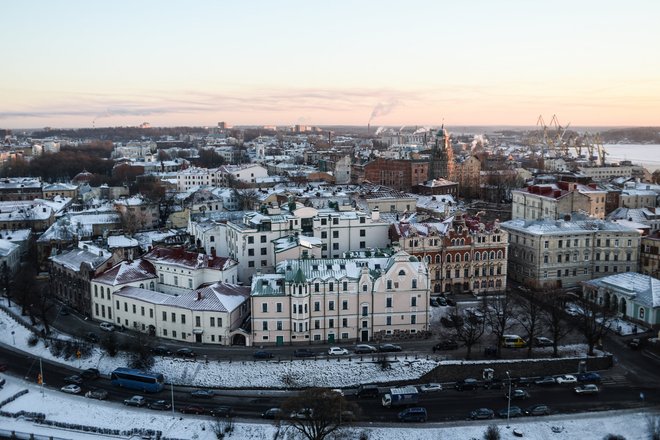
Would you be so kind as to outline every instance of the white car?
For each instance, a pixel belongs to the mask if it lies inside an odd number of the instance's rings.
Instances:
[[[559,384],[576,384],[577,382],[577,378],[573,375],[564,375],[556,377],[556,383]]]
[[[328,355],[345,355],[349,354],[348,350],[344,348],[338,347],[330,347],[328,350]]]
[[[66,393],[73,394],[80,394],[81,392],[81,387],[77,385],[73,384],[68,384],[70,385],[62,386],[61,391]]]
[[[442,389],[442,385],[438,383],[429,383],[419,386],[419,391],[424,393],[428,392],[432,392],[441,391]]]
[[[106,332],[111,332],[115,330],[115,328],[113,324],[105,322],[101,322],[99,326],[101,330],[108,331]]]

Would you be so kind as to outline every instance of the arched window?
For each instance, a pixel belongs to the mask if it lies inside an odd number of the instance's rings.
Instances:
[[[451,263],[451,254],[447,254],[446,257],[446,261],[447,263]]]
[[[482,260],[485,261],[488,259],[488,253],[485,251],[483,251],[482,256]]]
[[[150,284],[150,290],[155,290],[155,285],[153,281],[151,281]]]
[[[451,245],[454,246],[456,245],[456,240],[454,239],[451,240]]]
[[[491,288],[494,287],[494,282],[493,280],[489,280],[488,282],[488,286]]]
[[[412,281],[412,289],[416,289],[417,287],[417,281],[418,280],[414,279]]]
[[[398,274],[400,276],[405,276],[405,272],[404,270],[400,270]]]
[[[458,253],[455,257],[455,262],[461,262],[461,255],[459,254]]]
[[[464,255],[464,261],[466,262],[470,261],[470,258],[469,253],[466,252]]]
[[[460,244],[462,247],[465,243],[465,240],[464,239],[460,239]]]
[[[425,255],[425,260],[427,264],[430,264],[431,262],[431,256],[427,255],[426,257]]]
[[[476,280],[473,284],[473,289],[479,289],[479,282],[477,281]]]
[[[140,283],[139,288],[144,289],[144,284],[142,283]]]
[[[439,254],[436,254],[435,258],[435,262],[436,264],[440,264],[441,260],[441,258]]]
[[[495,259],[495,255],[494,251],[491,251],[489,257],[492,261],[493,260]]]
[[[481,288],[486,288],[487,283],[486,282],[485,280],[481,282]]]
[[[497,280],[496,282],[496,286],[497,288],[501,288],[502,286],[502,282],[501,280]]]

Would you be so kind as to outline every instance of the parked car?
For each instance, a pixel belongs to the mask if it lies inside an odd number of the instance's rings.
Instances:
[[[155,355],[164,356],[170,356],[173,354],[171,350],[164,346],[160,345],[151,348],[151,352]]]
[[[328,350],[328,355],[348,355],[349,353],[347,349],[339,347],[330,347]]]
[[[628,342],[628,346],[632,349],[634,350],[639,349],[642,344],[642,343],[640,338],[633,338]]]
[[[402,351],[402,347],[398,345],[387,343],[386,344],[382,344],[378,346],[378,351],[381,352],[400,352]]]
[[[549,415],[551,412],[550,408],[546,405],[542,404],[538,404],[530,407],[525,410],[525,414],[531,416]]]
[[[535,337],[533,340],[533,346],[538,347],[550,347],[554,345],[554,341],[548,338],[544,337]]]
[[[103,322],[99,324],[99,326],[101,330],[109,332],[113,332],[115,329],[114,325],[110,323],[106,322]]]
[[[377,352],[376,348],[370,345],[364,344],[357,344],[354,350],[354,353],[359,354],[368,354]]]
[[[447,350],[454,350],[459,348],[459,344],[454,340],[450,339],[448,340],[442,341],[438,343],[433,346],[433,352]]]
[[[425,408],[421,407],[411,407],[413,408],[408,408],[398,413],[397,417],[399,421],[404,422],[426,422],[427,418],[427,412]]]
[[[203,389],[199,389],[191,392],[191,397],[196,398],[212,398],[215,396],[215,392],[213,390]]]
[[[302,408],[293,412],[289,415],[289,418],[294,419],[301,420],[312,419],[314,415],[314,410],[311,408]]]
[[[556,383],[559,384],[573,384],[577,383],[577,379],[575,376],[571,375],[562,375],[556,377]]]
[[[81,376],[77,375],[70,375],[72,376],[68,376],[63,379],[64,383],[71,384],[75,384],[79,385],[83,383],[83,379]]]
[[[191,349],[189,348],[181,348],[176,351],[177,355],[182,357],[189,358],[194,358],[198,355]]]
[[[527,399],[531,396],[530,395],[526,390],[520,389],[515,389],[511,390],[511,399],[514,400],[522,400]],[[508,391],[504,397],[508,399],[509,397]]]
[[[374,384],[363,384],[358,387],[356,394],[358,399],[369,398],[378,398],[380,394],[378,386]]]
[[[199,415],[201,414],[205,414],[206,412],[205,408],[202,407],[197,405],[187,405],[180,409],[180,412],[186,414],[195,414]]]
[[[574,390],[575,394],[584,395],[591,395],[599,393],[599,389],[597,385],[593,384],[586,384],[584,385],[578,386],[574,388]]]
[[[431,392],[441,391],[443,386],[439,383],[428,383],[419,386],[419,391],[424,393]]]
[[[283,413],[281,409],[279,408],[271,408],[262,413],[261,416],[262,418],[269,419],[276,419],[281,418]]]
[[[107,399],[108,395],[108,391],[101,389],[90,389],[86,394],[85,392],[85,397],[99,400],[103,400]]]
[[[294,352],[294,356],[297,357],[312,357],[317,356],[315,352],[309,349],[305,348],[300,348],[302,349],[296,349]]]
[[[94,380],[99,378],[100,377],[100,373],[98,369],[94,368],[87,368],[89,369],[83,370],[80,374],[80,376],[85,380]]]
[[[274,355],[270,352],[263,350],[258,350],[253,353],[253,354],[254,359],[270,359],[274,357]]]
[[[493,419],[494,417],[494,411],[488,408],[479,408],[479,409],[472,411],[469,416],[470,419],[475,420]]]
[[[142,407],[146,405],[146,400],[143,396],[137,395],[135,395],[130,398],[123,401],[124,405],[129,406],[131,406]]]
[[[209,412],[213,417],[230,417],[233,415],[233,411],[232,407],[226,405],[222,405],[211,409]]]
[[[556,384],[556,381],[554,377],[550,376],[544,376],[540,378],[539,378],[534,381],[535,385],[543,386],[554,385]]]
[[[601,381],[601,377],[598,373],[592,372],[588,372],[586,373],[582,373],[577,375],[577,381],[581,383],[600,383]]]
[[[507,412],[509,418],[520,417],[524,414],[521,408],[517,406],[510,406],[510,408],[505,408],[501,410],[498,412],[498,416],[502,418],[507,418]]]
[[[488,357],[497,357],[498,352],[497,351],[497,347],[491,347],[493,346],[484,348],[484,355]]]
[[[87,332],[85,336],[85,339],[90,342],[93,343],[97,343],[99,342],[99,338],[97,334],[93,332]]]
[[[148,408],[154,410],[169,410],[172,408],[171,403],[165,400],[157,400],[148,404]]]
[[[512,381],[513,384],[518,387],[528,387],[535,383],[534,379],[530,377],[520,377],[518,378],[513,378]]]
[[[458,381],[455,385],[455,389],[459,391],[464,391],[475,390],[479,388],[479,383],[476,379],[472,378],[468,378],[463,380]]]
[[[81,392],[81,387],[75,384],[68,384],[70,385],[66,385],[61,388],[61,391],[70,394],[80,394]]]

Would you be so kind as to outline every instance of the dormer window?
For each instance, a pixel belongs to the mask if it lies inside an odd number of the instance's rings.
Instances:
[[[398,274],[400,276],[405,276],[406,274],[404,270],[400,270]]]

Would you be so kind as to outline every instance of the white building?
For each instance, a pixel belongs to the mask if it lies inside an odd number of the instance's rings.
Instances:
[[[278,265],[277,274],[254,276],[251,287],[252,333],[254,344],[280,344],[291,343],[368,341],[402,337],[428,330],[429,318],[429,295],[428,272],[424,263],[404,252],[399,252],[388,258],[342,259],[312,259],[288,260]]]

